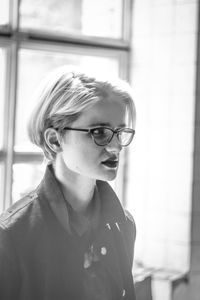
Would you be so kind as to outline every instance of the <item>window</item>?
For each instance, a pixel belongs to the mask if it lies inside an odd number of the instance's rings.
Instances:
[[[123,4],[123,0],[103,0],[99,1],[89,0],[57,1],[53,0],[35,0],[33,5],[33,0],[22,0],[19,13],[20,13],[20,28],[27,29],[42,30],[50,33],[51,32],[63,34],[79,35],[114,38],[119,39],[122,39]]]
[[[2,0],[1,3],[0,18],[0,26],[3,27],[7,25],[8,25],[9,21],[9,4],[7,0]]]
[[[20,0],[5,0],[1,2],[0,23],[0,91],[0,146],[0,200],[0,212],[36,186],[40,181],[44,171],[43,156],[39,148],[29,142],[26,129],[30,114],[35,103],[31,103],[31,95],[42,77],[53,68],[66,64],[83,67],[94,72],[98,75],[119,76],[124,79],[128,78],[127,64],[130,45],[128,27],[126,23],[130,23],[131,1],[123,0],[59,0]],[[120,198],[122,194],[123,168],[125,157],[124,153],[118,177],[115,183],[115,188]]]

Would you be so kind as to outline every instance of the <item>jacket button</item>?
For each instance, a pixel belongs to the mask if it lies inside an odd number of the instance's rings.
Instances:
[[[101,253],[102,255],[106,255],[107,254],[107,250],[106,247],[101,247]]]

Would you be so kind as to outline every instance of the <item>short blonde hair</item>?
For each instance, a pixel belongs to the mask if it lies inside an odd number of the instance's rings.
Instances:
[[[64,66],[53,71],[43,80],[36,92],[33,99],[37,104],[31,116],[28,127],[28,133],[31,141],[42,149],[46,158],[52,160],[55,158],[56,154],[47,144],[44,137],[45,130],[48,128],[56,128],[62,136],[64,133],[64,127],[69,126],[87,109],[92,106],[97,102],[109,95],[113,93],[121,97],[122,101],[124,101],[128,107],[130,123],[134,122],[135,114],[135,108],[132,95],[132,91],[128,83],[118,79],[118,80],[114,82],[101,80],[82,72],[78,70],[69,70],[69,67]]]

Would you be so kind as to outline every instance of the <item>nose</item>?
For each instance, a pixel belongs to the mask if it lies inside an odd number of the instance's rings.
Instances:
[[[117,136],[115,133],[112,139],[109,144],[106,145],[105,148],[108,152],[118,153],[122,150],[122,146],[121,146]]]

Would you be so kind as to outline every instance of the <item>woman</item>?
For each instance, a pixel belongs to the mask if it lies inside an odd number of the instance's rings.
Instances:
[[[51,300],[102,300],[135,299],[132,272],[133,246],[135,238],[135,227],[132,217],[124,211],[115,193],[107,182],[116,178],[122,148],[129,145],[134,136],[135,118],[135,109],[128,85],[123,82],[113,83],[96,79],[85,74],[68,70],[64,67],[53,72],[42,85],[37,95],[38,104],[32,116],[29,126],[29,134],[31,141],[42,149],[49,162],[43,179],[38,188],[16,203],[0,217],[0,300],[42,300],[46,299]]]

